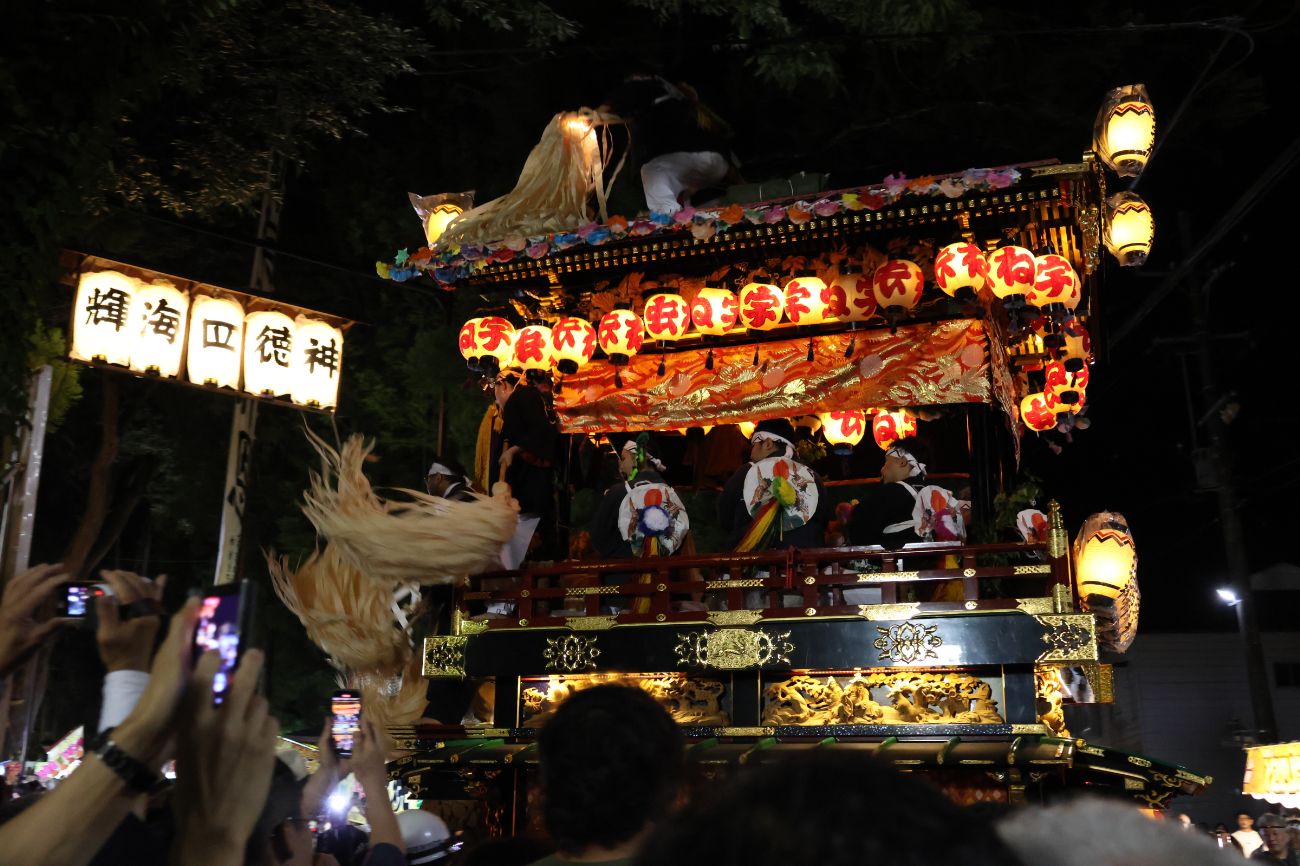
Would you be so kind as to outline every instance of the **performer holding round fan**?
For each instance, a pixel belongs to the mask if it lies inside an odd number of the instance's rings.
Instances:
[[[784,419],[770,419],[758,423],[751,439],[750,464],[739,469],[726,484],[718,502],[720,523],[729,533],[729,545],[739,551],[790,547],[811,548],[822,547],[829,510],[829,504],[820,475],[797,459],[792,424]]]
[[[669,555],[679,550],[690,526],[686,511],[677,493],[665,483],[661,473],[666,467],[648,451],[649,435],[644,433],[625,444],[619,453],[619,471],[624,481],[609,488],[598,507],[590,528],[592,544],[605,560],[648,555]]]

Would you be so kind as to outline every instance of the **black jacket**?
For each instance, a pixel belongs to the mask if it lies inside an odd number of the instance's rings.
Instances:
[[[632,558],[634,554],[629,541],[623,539],[618,523],[620,507],[629,490],[624,482],[619,482],[608,489],[601,500],[593,517],[589,529],[591,543],[603,559],[615,559]],[[641,470],[633,486],[652,483],[664,483],[662,477],[654,470]]]
[[[900,549],[905,544],[923,541],[911,528],[893,532],[885,532],[885,526],[912,519],[916,498],[905,489],[904,484],[917,491],[926,484],[924,479],[914,476],[901,483],[883,483],[868,490],[854,508],[848,529],[848,541],[855,546],[879,545],[892,550]]]
[[[548,516],[553,510],[553,465],[557,432],[549,417],[545,401],[540,392],[530,385],[520,384],[510,396],[502,410],[501,440],[504,448],[519,446],[521,450],[514,457],[504,479],[511,487],[512,495],[519,501],[521,513]]]
[[[744,480],[753,464],[747,462],[733,474],[726,484],[718,500],[719,525],[727,532],[727,547],[733,551],[750,526],[752,519],[744,500]],[[831,509],[823,481],[819,474],[810,469],[814,477],[818,492],[818,505],[810,521],[802,526],[785,532],[771,544],[771,549],[798,548],[804,549],[823,547],[826,528]]]

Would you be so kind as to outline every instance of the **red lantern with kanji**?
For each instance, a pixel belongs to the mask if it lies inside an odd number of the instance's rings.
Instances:
[[[873,419],[872,430],[874,441],[883,450],[887,450],[898,440],[915,436],[917,432],[917,418],[905,409],[891,411],[883,410],[876,413]]]
[[[552,341],[553,337],[552,328],[542,325],[529,325],[519,330],[516,335],[514,357],[515,366],[526,371],[531,370],[550,371],[554,364]]]
[[[678,294],[657,294],[648,299],[642,316],[646,334],[651,340],[668,341],[675,341],[686,335],[690,322],[690,311],[684,299]]]
[[[1017,246],[1005,246],[995,250],[987,256],[987,285],[997,298],[1004,299],[1014,296],[1024,296],[1033,288],[1036,275],[1036,261],[1034,255],[1027,249]]]
[[[898,312],[910,310],[916,306],[922,295],[924,283],[923,273],[919,265],[907,260],[891,259],[877,268],[872,277],[872,290],[876,301],[881,308]]]
[[[1088,363],[1091,357],[1091,348],[1090,337],[1086,328],[1078,318],[1074,318],[1063,325],[1060,333],[1061,343],[1058,354],[1059,358],[1065,362],[1067,369],[1074,371]]]
[[[978,245],[971,243],[960,242],[947,245],[941,249],[935,259],[934,268],[935,283],[943,292],[951,297],[955,297],[960,289],[968,289],[977,294],[985,288],[988,269],[988,263]]]
[[[786,315],[789,321],[797,325],[819,324],[830,321],[835,321],[835,317],[828,317],[827,284],[813,273],[797,277],[789,281],[784,288]]]
[[[750,330],[763,331],[771,330],[779,325],[784,317],[785,295],[781,288],[776,285],[762,282],[752,282],[742,287],[739,298],[739,322],[741,326]]]
[[[1090,378],[1089,368],[1086,364],[1073,371],[1069,370],[1064,361],[1054,360],[1044,364],[1044,392],[1057,404],[1052,407],[1057,413],[1066,412],[1077,412],[1086,398],[1086,391]]]
[[[862,410],[843,410],[820,414],[819,418],[822,424],[822,431],[827,443],[831,445],[837,454],[844,455],[850,454],[853,447],[863,439],[866,429],[866,416]]]
[[[473,362],[482,357],[478,346],[477,329],[481,318],[472,318],[465,323],[459,331],[458,340],[459,351],[467,362]]]
[[[1026,299],[1029,304],[1038,307],[1059,304],[1070,310],[1076,309],[1081,297],[1081,286],[1079,278],[1069,261],[1060,255],[1048,254],[1035,258],[1035,279],[1033,285],[1026,294]]]
[[[872,281],[870,275],[864,274],[856,266],[844,266],[831,285],[843,292],[845,303],[845,312],[838,316],[839,321],[850,322],[864,321],[872,317],[877,311],[877,303],[872,288]]]
[[[515,329],[506,318],[495,316],[489,316],[469,320],[461,330],[459,340],[461,353],[472,365],[488,358],[495,359],[500,366],[506,366],[512,362],[514,354]]]
[[[705,287],[699,291],[691,307],[691,318],[698,333],[702,335],[710,335],[715,336],[725,334],[737,325],[739,302],[735,294],[727,289],[712,287]]]
[[[1054,406],[1059,404],[1047,394],[1042,392],[1027,394],[1022,400],[1020,406],[1021,420],[1028,429],[1038,432],[1043,432],[1053,429],[1057,423]]]
[[[617,309],[603,316],[597,330],[597,336],[600,347],[608,355],[610,362],[616,366],[626,365],[629,359],[640,351],[643,341],[643,325],[641,319],[628,309]]]
[[[552,352],[558,371],[567,375],[575,373],[590,361],[596,348],[596,330],[588,321],[579,318],[567,317],[559,320],[552,330]]]

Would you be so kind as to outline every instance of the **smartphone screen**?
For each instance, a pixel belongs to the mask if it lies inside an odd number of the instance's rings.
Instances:
[[[203,652],[216,651],[222,661],[213,681],[214,703],[220,704],[229,685],[229,680],[238,662],[241,642],[241,618],[244,584],[213,589],[203,598],[194,638],[195,659]]]
[[[72,583],[65,586],[66,592],[63,615],[68,617],[83,618],[88,616],[91,603],[95,593],[94,584],[88,583]]]
[[[335,752],[340,757],[351,757],[353,749],[355,737],[360,727],[361,697],[358,692],[341,691],[334,694],[331,701],[331,711],[332,715],[331,732]]]

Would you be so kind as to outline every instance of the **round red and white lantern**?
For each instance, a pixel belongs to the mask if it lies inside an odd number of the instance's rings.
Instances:
[[[1037,392],[1026,395],[1022,400],[1020,406],[1020,412],[1021,420],[1027,428],[1036,432],[1044,432],[1052,429],[1057,425],[1055,406],[1059,404],[1045,392]]]
[[[872,317],[877,312],[877,303],[872,288],[872,281],[869,275],[863,273],[855,266],[845,266],[832,283],[832,287],[837,288],[843,292],[845,300],[845,313],[839,316],[839,321],[850,322],[864,321]]]
[[[917,419],[913,414],[904,409],[890,411],[882,410],[875,414],[872,424],[873,439],[882,450],[887,450],[898,440],[915,436],[917,432]]]
[[[523,370],[550,371],[554,365],[553,348],[553,333],[550,327],[543,325],[529,325],[519,330],[516,335],[514,347],[514,365]]]
[[[1035,281],[1025,297],[1028,303],[1039,308],[1054,304],[1059,304],[1070,310],[1076,309],[1081,297],[1081,286],[1079,278],[1069,261],[1063,257],[1055,254],[1047,254],[1035,258]]]
[[[742,287],[739,298],[739,324],[748,330],[765,331],[770,330],[778,326],[784,318],[785,294],[779,286],[762,282],[752,282]]]
[[[977,294],[985,288],[988,269],[988,263],[978,245],[972,243],[958,242],[943,247],[936,257],[934,267],[935,284],[946,294],[955,298],[959,289],[968,288]]]
[[[1086,328],[1078,319],[1074,318],[1063,325],[1061,329],[1062,346],[1060,352],[1060,359],[1066,363],[1067,369],[1076,370],[1082,366],[1086,366],[1091,357],[1091,348],[1090,337]]]
[[[1036,263],[1034,255],[1027,249],[1017,246],[1005,246],[995,250],[987,256],[987,285],[997,298],[1004,299],[1014,296],[1025,295],[1033,288],[1036,274]]]
[[[725,334],[736,326],[738,319],[739,302],[735,294],[727,289],[714,287],[705,287],[699,291],[691,307],[691,318],[698,334],[715,336]]]
[[[690,324],[690,310],[684,299],[679,294],[659,294],[651,296],[647,301],[642,315],[646,336],[653,340],[664,341],[675,341],[686,335]]]
[[[640,351],[643,343],[643,325],[641,319],[630,310],[619,309],[611,312],[602,317],[597,330],[597,337],[600,347],[609,357],[611,363],[617,366],[626,365],[629,359]]]
[[[866,414],[860,410],[844,410],[825,413],[818,415],[822,425],[821,429],[826,440],[833,447],[837,454],[846,455],[864,438],[866,430]]]
[[[1068,369],[1063,361],[1053,360],[1044,364],[1044,392],[1053,398],[1058,404],[1056,411],[1070,411],[1083,400],[1090,377],[1089,369],[1086,364],[1073,372]]]
[[[552,350],[557,369],[566,375],[575,373],[592,359],[596,346],[596,330],[590,323],[583,319],[572,317],[559,319],[552,330]]]
[[[789,281],[784,288],[786,315],[789,321],[797,325],[819,324],[836,320],[828,317],[828,307],[826,294],[827,284],[813,273],[797,277]]]
[[[908,260],[892,259],[879,266],[873,274],[872,283],[872,292],[880,308],[893,309],[911,310],[916,306],[922,295],[924,283],[923,273],[919,265]]]
[[[476,350],[481,358],[494,358],[501,367],[507,366],[514,360],[514,346],[517,333],[510,321],[499,316],[489,316],[478,319],[475,334]]]

